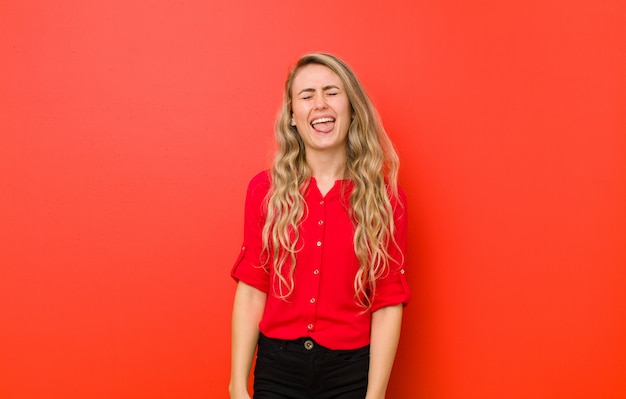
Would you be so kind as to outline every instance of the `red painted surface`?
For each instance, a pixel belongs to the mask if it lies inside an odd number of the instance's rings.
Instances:
[[[272,127],[288,66],[302,53],[320,49],[338,54],[357,70],[379,109],[404,163],[400,180],[409,198],[412,303],[406,308],[403,335],[388,398],[473,399],[626,398],[626,9],[622,1],[436,2],[345,2],[240,4],[229,1],[38,2],[3,1],[0,10],[0,398],[226,398],[229,363],[229,315],[234,285],[228,275],[240,247],[244,193],[249,177],[269,164],[273,147]]]

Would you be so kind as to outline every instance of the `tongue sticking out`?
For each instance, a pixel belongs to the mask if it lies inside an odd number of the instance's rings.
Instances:
[[[323,122],[321,123],[317,123],[313,125],[313,128],[317,131],[323,133],[329,133],[334,127],[334,122]]]

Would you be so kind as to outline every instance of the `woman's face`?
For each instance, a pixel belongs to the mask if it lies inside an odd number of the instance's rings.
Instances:
[[[343,84],[338,75],[326,66],[315,64],[308,64],[297,71],[292,83],[292,116],[291,125],[296,127],[304,143],[308,154],[315,152],[341,151],[344,155],[347,135],[352,118],[351,106]]]

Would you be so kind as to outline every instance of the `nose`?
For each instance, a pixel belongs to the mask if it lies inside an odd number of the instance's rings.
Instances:
[[[320,94],[315,96],[314,103],[315,110],[316,109],[323,109],[327,107],[326,99],[323,93]]]

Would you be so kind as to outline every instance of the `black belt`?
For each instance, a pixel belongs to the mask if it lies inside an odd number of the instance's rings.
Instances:
[[[319,344],[309,337],[300,338],[293,340],[285,340],[270,338],[260,333],[259,343],[264,341],[270,344],[278,346],[282,350],[305,353],[316,352],[333,352],[337,353],[346,352],[353,352],[354,350],[333,350]],[[355,350],[363,349],[362,347]]]
[[[278,346],[282,350],[296,352],[328,352],[332,350],[320,345],[312,339],[307,337],[293,340],[284,340],[266,337],[265,335],[261,334],[259,340],[260,343],[266,342],[271,345]]]

